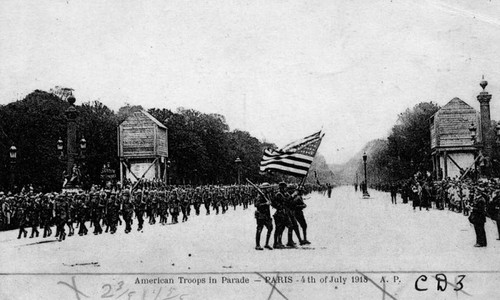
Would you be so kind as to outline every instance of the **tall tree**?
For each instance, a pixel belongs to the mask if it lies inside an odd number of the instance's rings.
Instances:
[[[104,164],[110,163],[110,166],[116,170],[119,166],[117,158],[117,130],[118,120],[113,111],[99,101],[95,101],[84,103],[78,107],[80,113],[79,118],[79,129],[81,137],[85,137],[87,143],[86,160],[87,172],[91,183],[100,183],[100,175]]]
[[[56,96],[37,89],[22,100],[0,107],[0,126],[4,131],[3,141],[0,145],[1,153],[8,154],[8,148],[12,143],[16,146],[18,151],[16,167],[16,185],[21,186],[27,184],[38,186],[45,190],[57,190],[61,181],[58,169],[63,167],[59,162],[56,146],[57,140],[65,135],[66,122],[64,112],[69,104]],[[0,171],[1,181],[4,187],[8,187],[9,168],[7,155],[1,155],[0,160],[3,167]]]

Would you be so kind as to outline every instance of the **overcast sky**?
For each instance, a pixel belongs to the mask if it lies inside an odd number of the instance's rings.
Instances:
[[[493,94],[491,119],[500,120],[500,1],[468,0],[416,1],[331,1],[274,1],[270,0],[256,1],[123,1],[11,1],[1,0],[0,5],[0,105],[22,98],[35,89],[48,90],[56,85],[73,88],[77,103],[98,100],[115,110],[127,103],[174,110],[178,107],[194,108],[203,112],[223,114],[231,128],[249,131],[253,135],[281,146],[323,128],[326,135],[320,150],[329,163],[344,163],[370,139],[386,137],[400,112],[422,101],[433,101],[443,105],[456,96],[478,109],[476,96],[481,90],[478,84],[483,74],[489,82],[488,91]]]

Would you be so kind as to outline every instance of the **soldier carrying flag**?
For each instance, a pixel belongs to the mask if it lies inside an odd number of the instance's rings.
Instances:
[[[324,135],[320,131],[301,139],[293,142],[278,150],[266,149],[260,164],[260,171],[269,171],[271,170],[303,178],[292,198],[286,191],[286,183],[280,183],[280,190],[273,200],[272,206],[277,210],[274,216],[276,225],[274,244],[274,248],[284,248],[282,241],[282,235],[285,227],[289,227],[287,247],[295,247],[292,236],[295,231],[301,245],[311,244],[306,237],[306,231],[307,225],[302,211],[305,207],[301,197],[299,196],[308,174],[312,163]],[[255,205],[257,209],[255,214],[257,221],[256,250],[262,250],[259,243],[262,229],[265,224],[268,229],[268,237],[272,228],[272,223],[269,227],[268,222],[271,222],[269,209],[270,201],[265,201],[267,198],[264,192],[252,184],[259,192]],[[304,236],[302,240],[300,236],[298,225],[302,227]],[[268,245],[266,240],[266,248],[272,249]]]

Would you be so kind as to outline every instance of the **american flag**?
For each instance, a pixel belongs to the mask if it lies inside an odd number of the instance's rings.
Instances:
[[[324,135],[320,131],[304,138],[293,142],[278,150],[266,149],[260,164],[260,171],[275,170],[286,174],[303,177],[306,176],[314,158],[314,157]]]

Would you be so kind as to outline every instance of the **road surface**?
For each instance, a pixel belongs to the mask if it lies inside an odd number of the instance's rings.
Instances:
[[[255,229],[254,208],[234,210],[230,208],[226,214],[206,215],[202,206],[200,216],[191,216],[187,222],[173,225],[145,225],[142,232],[136,231],[137,222],[132,233],[126,235],[122,225],[115,235],[106,234],[68,237],[65,241],[59,242],[52,238],[17,239],[17,231],[0,232],[0,259],[1,273],[11,281],[16,276],[32,276],[36,273],[51,274],[113,274],[152,273],[193,274],[198,272],[261,273],[314,272],[318,273],[367,272],[383,272],[397,274],[408,272],[436,273],[441,272],[480,271],[497,272],[500,268],[500,247],[495,224],[489,218],[486,225],[488,248],[474,248],[475,240],[474,230],[467,218],[461,214],[446,210],[414,211],[410,204],[402,204],[399,196],[397,205],[391,204],[389,193],[370,191],[372,198],[364,199],[350,187],[340,187],[333,190],[331,199],[317,193],[307,196],[305,215],[309,225],[308,235],[311,245],[294,249],[256,251],[254,243]]]

